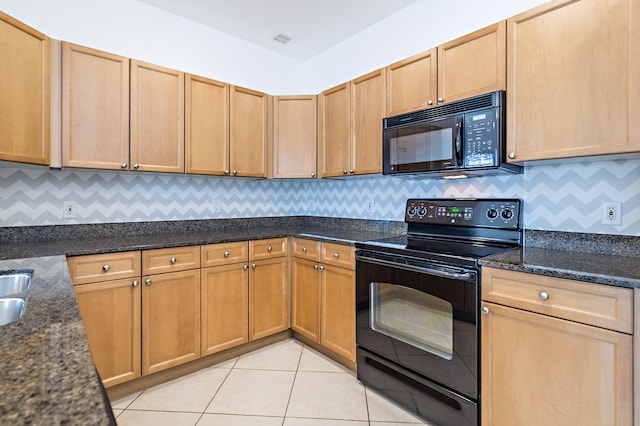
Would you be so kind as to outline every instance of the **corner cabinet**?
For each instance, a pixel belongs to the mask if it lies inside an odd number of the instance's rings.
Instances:
[[[273,98],[273,156],[271,177],[278,178],[315,178],[317,174],[316,168],[317,148],[317,96],[313,95],[306,96],[278,96]]]
[[[319,97],[319,112],[318,163],[320,177],[332,177],[381,173],[382,169],[382,120],[386,114],[386,91],[385,70],[381,69],[325,91]]]
[[[482,342],[482,424],[495,426],[519,424],[590,425],[633,425],[632,345],[633,317],[633,290],[491,268],[482,268],[481,334]]]
[[[123,170],[129,170],[129,59],[124,57],[69,43],[62,42],[62,167],[72,167]]]
[[[264,93],[236,86],[230,86],[230,174],[234,176],[255,177],[267,177],[267,155],[269,118],[269,96]]]
[[[229,175],[230,171],[229,158],[230,153],[229,138],[229,84],[186,73],[185,80],[185,151],[186,173],[193,173],[215,175]]]
[[[49,165],[50,156],[50,41],[48,37],[0,11],[0,54],[3,58],[0,65],[0,160]]]
[[[184,73],[171,69],[134,60],[131,60],[130,83],[130,159],[133,169],[141,171],[184,173]]]
[[[507,50],[508,63],[507,76],[507,151],[510,159],[517,162],[640,151],[640,78],[640,3],[635,0],[599,0],[561,1],[555,0],[511,18],[507,22],[508,39]]]

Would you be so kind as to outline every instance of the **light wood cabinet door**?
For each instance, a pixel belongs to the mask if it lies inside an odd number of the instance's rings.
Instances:
[[[317,138],[317,98],[314,94],[308,96],[282,96],[274,97],[273,125],[273,178],[316,178]]]
[[[289,273],[287,257],[281,257],[252,262],[250,266],[249,283],[249,340],[256,340],[289,328]]]
[[[351,81],[352,123],[353,134],[351,142],[350,173],[356,175],[382,173],[382,121],[386,114],[385,70],[381,69]]]
[[[234,176],[257,177],[267,177],[267,141],[269,112],[268,111],[269,98],[267,94],[236,86],[231,86],[230,109],[230,161],[231,169],[230,173]]]
[[[184,73],[175,70],[131,59],[130,82],[130,159],[133,169],[140,171],[148,171],[184,173]]]
[[[419,109],[423,109],[435,104],[437,96],[437,49],[434,48],[390,65],[386,67],[387,89],[387,115],[392,116]]]
[[[142,375],[149,374],[200,358],[200,319],[200,270],[185,271],[146,276],[142,278]]]
[[[348,175],[350,171],[351,117],[351,108],[349,84],[345,83],[323,92],[319,97],[319,121],[318,160],[318,172],[321,177],[344,176]]]
[[[186,73],[185,80],[185,152],[186,172],[191,173],[217,175],[229,175],[229,158],[229,84]]]
[[[247,263],[238,263],[229,265],[202,269],[202,327],[201,352],[203,356],[221,351],[247,342],[249,338],[248,334],[249,328],[248,322],[249,316],[248,267]]]
[[[50,161],[50,42],[48,37],[4,13],[0,12],[0,74],[0,160],[48,165]]]
[[[321,325],[321,344],[354,363],[356,359],[355,320],[355,271],[328,265],[330,266],[323,266],[322,275]]]
[[[640,74],[640,4],[634,0],[601,0],[559,1],[555,0],[507,20],[507,150],[513,162],[640,151]]]
[[[494,426],[521,424],[586,425],[632,425],[632,339],[630,335],[581,324],[494,304],[483,302],[481,307],[489,309],[489,313],[482,316],[482,424]]]
[[[320,335],[321,277],[318,263],[303,259],[293,258],[292,263],[292,329],[297,332],[316,342],[320,343]]]
[[[141,298],[140,278],[81,285],[75,287],[79,307],[94,363],[102,379],[104,386],[108,387],[140,377],[141,373],[140,353],[141,349],[141,318],[140,314]]]
[[[75,167],[120,170],[129,168],[129,59],[116,55],[65,42],[62,42],[62,166],[67,167]]]
[[[454,101],[494,91],[506,89],[506,22],[502,21],[444,44],[438,47],[438,59],[437,63],[438,71],[438,103]]]

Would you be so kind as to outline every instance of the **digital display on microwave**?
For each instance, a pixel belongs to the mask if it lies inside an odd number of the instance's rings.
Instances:
[[[441,128],[417,133],[403,134],[399,132],[397,136],[390,139],[390,165],[398,165],[418,163],[426,163],[452,159],[452,148],[453,128]]]

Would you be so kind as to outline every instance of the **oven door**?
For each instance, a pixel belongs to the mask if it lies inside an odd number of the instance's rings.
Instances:
[[[356,313],[357,331],[357,345],[446,388],[474,400],[478,398],[478,377],[477,284],[477,271],[446,266],[418,259],[384,254],[371,258],[358,254],[356,263],[357,299]]]

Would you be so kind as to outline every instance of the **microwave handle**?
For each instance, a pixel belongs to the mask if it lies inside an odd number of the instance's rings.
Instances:
[[[456,123],[456,131],[455,148],[456,162],[458,167],[463,167],[462,160],[463,156],[462,149],[462,137],[463,119],[459,118]]]

